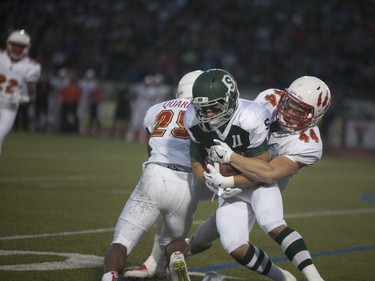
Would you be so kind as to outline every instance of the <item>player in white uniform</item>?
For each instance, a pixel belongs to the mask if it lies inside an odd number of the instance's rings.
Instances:
[[[7,39],[7,50],[1,50],[0,53],[0,154],[3,142],[6,136],[12,128],[17,112],[20,103],[27,103],[35,99],[36,89],[36,83],[40,77],[41,73],[41,65],[27,56],[31,45],[30,36],[23,30],[18,30],[11,33]]]
[[[124,270],[127,257],[132,251],[144,233],[153,226],[160,213],[163,218],[163,225],[160,232],[159,243],[162,249],[174,240],[183,241],[183,243],[173,243],[178,246],[169,250],[170,254],[184,250],[180,247],[188,248],[184,240],[187,236],[193,221],[193,217],[198,201],[198,195],[196,191],[196,179],[192,172],[188,151],[190,139],[183,123],[183,118],[186,110],[192,101],[183,95],[179,98],[159,103],[149,108],[144,119],[144,127],[150,135],[148,143],[149,151],[149,158],[143,165],[143,174],[141,178],[126,204],[117,222],[112,243],[108,249],[104,261],[104,274],[101,281],[115,281]],[[170,260],[178,265],[184,263],[182,254],[176,253]],[[171,275],[173,280],[178,280],[178,274],[172,269]]]
[[[82,78],[79,82],[79,86],[81,90],[81,94],[78,106],[77,114],[79,119],[79,126],[80,126],[79,130],[81,135],[83,135],[86,133],[85,128],[86,128],[86,124],[85,123],[88,118],[87,113],[90,109],[90,93],[96,91],[99,86],[98,82],[96,79],[96,74],[94,69],[90,68],[85,73],[84,78]]]
[[[224,143],[220,142],[210,148],[210,156],[212,160],[221,163],[229,163],[248,177],[258,182],[269,183],[276,181],[281,191],[286,187],[291,177],[300,171],[306,166],[316,163],[322,156],[322,142],[317,124],[329,108],[331,101],[331,95],[328,86],[317,77],[306,76],[297,79],[284,91],[277,89],[269,89],[259,94],[256,100],[267,108],[272,116],[271,134],[268,143],[271,147],[270,154],[272,160],[268,163],[254,159],[246,158],[232,151],[230,147]],[[275,189],[260,187],[251,192],[251,209],[252,221],[257,218],[258,223],[267,234],[279,244],[291,262],[300,270],[309,281],[319,281],[323,280],[313,263],[310,254],[302,237],[298,232],[288,227],[283,218],[282,198]],[[221,226],[214,214],[209,220],[199,226],[191,241],[191,252],[197,253],[209,247],[214,240],[218,238],[218,233],[211,230]],[[239,211],[228,205],[225,216],[238,215]],[[231,221],[226,221],[226,229],[232,229]],[[208,181],[215,181],[210,178],[206,177]],[[216,216],[222,213],[217,212]]]
[[[212,69],[203,73],[198,77],[193,86],[193,100],[185,115],[184,121],[191,138],[190,153],[194,174],[219,196],[219,206],[216,212],[216,223],[217,229],[214,233],[216,238],[220,235],[220,241],[225,250],[238,262],[247,268],[276,280],[296,280],[293,275],[274,264],[264,251],[249,243],[249,233],[253,225],[249,215],[251,211],[251,196],[253,189],[249,187],[256,183],[250,181],[242,174],[226,177],[221,176],[212,165],[207,165],[209,172],[205,172],[206,166],[205,162],[211,146],[215,145],[214,139],[220,140],[245,157],[261,159],[266,162],[269,158],[267,141],[271,118],[269,111],[257,102],[239,99],[239,94],[235,80],[228,72],[220,69]],[[276,184],[270,184],[267,189],[279,190]],[[212,179],[211,182],[205,179],[205,176]]]
[[[143,79],[143,83],[135,86],[133,90],[134,98],[132,104],[131,118],[128,131],[125,138],[127,142],[137,141],[142,143],[145,142],[147,137],[145,131],[142,130],[142,123],[146,112],[148,108],[164,100],[164,96],[160,96],[165,94],[166,87],[162,87],[159,83],[161,82],[159,75],[156,76],[152,75],[148,75]]]
[[[160,230],[162,223],[162,219],[158,221],[156,227],[156,233],[154,237],[154,241],[152,250],[150,256],[146,260],[146,261],[139,266],[133,269],[126,271],[124,275],[127,278],[162,278],[166,277],[166,273],[165,268],[167,264],[165,257],[165,248],[161,249],[159,245],[159,240]],[[193,84],[196,79],[203,71],[197,70],[188,73],[183,76],[180,80],[178,84],[176,96],[177,99],[183,98],[190,99],[192,98],[192,88]],[[200,190],[200,201],[207,193],[204,187],[199,186]],[[190,154],[189,153],[189,146],[181,148],[186,155]]]

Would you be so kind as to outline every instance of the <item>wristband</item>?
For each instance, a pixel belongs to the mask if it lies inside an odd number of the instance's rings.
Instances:
[[[224,180],[220,187],[223,189],[227,188],[231,188],[234,187],[234,176],[229,176],[231,177],[224,177]]]

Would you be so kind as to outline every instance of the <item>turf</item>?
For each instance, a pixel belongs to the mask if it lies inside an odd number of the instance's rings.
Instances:
[[[60,135],[18,133],[12,132],[5,141],[0,161],[0,280],[44,280],[99,281],[102,273],[101,260],[112,238],[113,229],[124,204],[142,173],[141,163],[146,159],[146,148],[144,144],[131,144],[118,140]],[[295,177],[283,194],[286,218],[289,225],[301,232],[314,256],[314,261],[326,281],[375,281],[375,189],[374,158],[365,157],[332,156],[326,155],[317,165],[307,168]],[[203,279],[198,274],[208,270],[214,270],[231,278],[256,281],[268,279],[240,267],[225,253],[217,241],[211,250],[187,260],[193,281]],[[272,241],[256,226],[250,236],[251,242],[266,251],[278,265],[289,270],[300,280],[304,280],[302,275],[287,261],[278,246]],[[153,234],[151,229],[143,238],[128,260],[128,266],[135,266],[146,258],[151,248]],[[203,220],[217,207],[214,202],[205,201],[199,204],[192,232],[199,221]],[[76,265],[81,263],[80,268],[56,269],[62,261],[66,260],[74,254],[82,254],[71,263]],[[34,268],[32,264],[40,265]]]

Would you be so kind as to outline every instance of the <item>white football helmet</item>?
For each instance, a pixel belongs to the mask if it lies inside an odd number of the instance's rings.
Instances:
[[[182,98],[191,99],[192,97],[192,88],[195,81],[200,74],[204,72],[200,70],[195,70],[184,75],[180,80],[178,84],[177,92],[176,94],[176,98]]]
[[[144,85],[149,86],[153,84],[154,80],[154,76],[152,75],[146,75],[143,80]]]
[[[160,85],[163,84],[165,79],[163,74],[159,73],[157,74],[155,74],[154,77],[154,82],[156,85]]]
[[[331,95],[329,87],[320,79],[312,76],[305,76],[297,79],[286,89],[284,94],[280,100],[277,107],[276,120],[282,129],[288,131],[293,132],[306,129],[315,125],[321,120],[331,103]]]
[[[69,73],[67,68],[63,67],[64,68],[60,68],[58,71],[58,77],[63,79],[64,78],[68,77],[68,75]]]
[[[92,68],[88,69],[85,73],[85,77],[89,79],[94,79],[96,74],[95,70]]]
[[[11,58],[16,59],[14,60],[19,60],[28,55],[29,50],[31,45],[30,36],[24,31],[26,30],[16,30],[9,35],[7,39],[7,49]]]

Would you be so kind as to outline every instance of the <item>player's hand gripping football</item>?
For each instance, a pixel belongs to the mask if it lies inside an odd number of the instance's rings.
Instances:
[[[230,163],[230,158],[233,152],[232,150],[226,143],[216,139],[214,139],[214,143],[216,144],[210,147],[209,156],[212,160],[212,161],[217,162],[221,164],[226,164]]]
[[[233,176],[229,177],[225,177],[221,175],[219,171],[212,165],[211,164],[207,164],[207,166],[208,172],[204,171],[204,176],[206,180],[206,186],[216,195],[220,197],[227,198],[234,196],[242,192],[242,190],[243,189],[234,187],[234,181]]]

